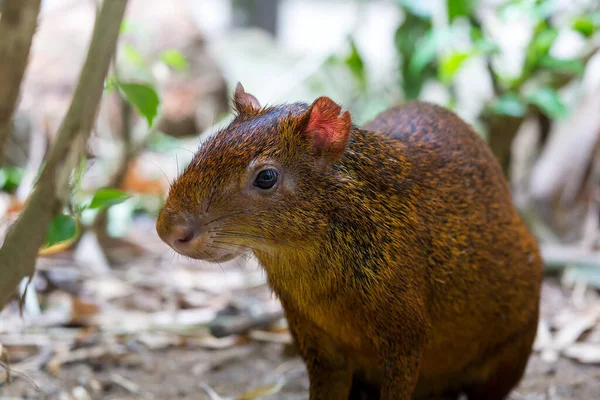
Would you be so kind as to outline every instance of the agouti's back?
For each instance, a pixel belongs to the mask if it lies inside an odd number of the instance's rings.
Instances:
[[[444,108],[420,102],[413,102],[387,110],[365,125],[365,129],[393,138],[406,147],[402,152],[411,166],[406,179],[414,181],[414,203],[429,233],[427,270],[429,287],[427,301],[434,332],[423,360],[420,386],[427,387],[436,384],[434,377],[465,368],[478,380],[487,373],[502,371],[496,364],[513,365],[524,364],[526,360],[519,361],[524,353],[529,353],[537,324],[542,263],[536,242],[520,218],[512,202],[510,191],[499,164],[485,142],[462,120]],[[483,358],[489,365],[486,369],[477,364]],[[449,380],[459,379],[463,372],[456,373]],[[496,360],[491,354],[495,353],[502,359]],[[505,348],[513,346],[512,353]]]

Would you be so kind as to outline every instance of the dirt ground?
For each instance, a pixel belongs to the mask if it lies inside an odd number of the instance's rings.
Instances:
[[[15,302],[0,313],[0,344],[3,355],[0,365],[10,365],[12,383],[0,368],[0,400],[33,399],[84,400],[167,399],[307,399],[308,380],[303,364],[290,345],[291,340],[283,319],[267,327],[256,327],[245,334],[214,338],[208,328],[219,315],[242,315],[250,309],[280,312],[280,305],[267,288],[262,271],[252,260],[238,260],[217,266],[204,265],[169,254],[149,224],[137,222],[132,236],[147,247],[116,246],[121,254],[129,253],[129,260],[120,265],[101,268],[96,248],[82,239],[76,251],[40,261],[32,285],[36,290],[41,312],[29,317],[26,303],[24,319],[20,317]],[[564,287],[557,278],[547,277],[542,291],[541,330],[524,379],[513,394],[512,399],[549,400],[560,399],[583,400],[600,399],[600,295],[595,289]]]
[[[289,379],[279,392],[264,398],[285,400],[298,399],[307,399],[308,381],[300,360],[296,358],[288,359],[282,355],[282,345],[253,343],[235,350],[204,351],[197,349],[172,349],[161,351],[140,353],[136,365],[122,365],[95,363],[76,364],[64,369],[54,379],[42,371],[29,377],[45,388],[46,394],[37,393],[28,382],[20,379],[2,389],[2,399],[16,398],[31,399],[61,399],[59,393],[68,387],[74,396],[82,383],[91,397],[84,398],[121,400],[130,399],[167,399],[212,400],[206,392],[204,385],[208,385],[223,398],[232,398],[254,387],[272,384],[283,365],[289,372]],[[549,399],[591,400],[600,398],[600,368],[596,366],[585,366],[566,359],[560,359],[554,366],[545,363],[535,354],[529,364],[525,378],[512,396],[513,400],[524,399],[536,400]]]
[[[174,347],[152,350],[136,342],[135,338],[120,338],[123,348],[118,356],[105,355],[94,359],[88,359],[63,365],[55,375],[46,368],[28,373],[29,380],[15,375],[13,383],[0,386],[0,399],[130,399],[219,399],[209,395],[211,389],[223,398],[235,398],[252,389],[261,388],[254,395],[271,391],[276,392],[265,398],[278,399],[306,399],[308,384],[307,377],[301,361],[297,356],[286,356],[285,344],[250,341],[239,342],[227,348],[211,350],[184,343]],[[513,395],[511,399],[559,399],[588,400],[600,398],[600,366],[583,364],[561,357],[554,363],[546,363],[536,352],[531,359],[524,379]],[[556,313],[555,304],[565,301],[564,292],[555,280],[550,279],[545,282],[542,316]],[[248,398],[259,398],[247,393]]]

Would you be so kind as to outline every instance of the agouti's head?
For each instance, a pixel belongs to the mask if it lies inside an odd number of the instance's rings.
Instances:
[[[173,184],[157,222],[157,230],[160,237],[177,252],[188,257],[215,262],[227,261],[249,251],[266,253],[286,247],[293,248],[313,238],[327,225],[327,192],[333,192],[338,172],[334,165],[346,151],[351,129],[351,118],[348,112],[341,113],[341,107],[327,97],[320,97],[310,105],[298,103],[262,108],[257,99],[238,84],[233,97],[236,117],[230,125],[205,141],[189,165]]]

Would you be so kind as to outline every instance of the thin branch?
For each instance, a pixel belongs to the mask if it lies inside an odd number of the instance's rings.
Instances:
[[[12,133],[13,117],[19,95],[21,83],[27,64],[33,36],[35,31],[37,18],[40,8],[41,0],[4,0],[2,6],[2,15],[0,19],[0,76],[3,82],[0,86],[0,168],[4,163],[4,145]]]
[[[22,279],[33,274],[38,251],[45,241],[48,226],[52,218],[60,209],[70,195],[69,178],[73,170],[82,157],[88,137],[94,123],[98,107],[103,91],[105,79],[111,58],[114,52],[127,2],[127,0],[106,0],[103,4],[95,24],[86,60],[84,65],[68,111],[59,129],[57,138],[54,142],[43,170],[27,205],[15,223],[11,228],[0,251],[0,308],[4,306]]]
[[[120,134],[123,144],[123,150],[119,166],[107,185],[109,187],[119,188],[122,184],[127,174],[131,160],[138,154],[133,148],[131,115],[133,110],[129,102],[117,93],[115,93],[116,99],[119,105],[121,124]],[[97,214],[93,224],[93,228],[98,238],[101,243],[107,240],[109,236],[107,231],[108,219],[108,209],[103,209]]]

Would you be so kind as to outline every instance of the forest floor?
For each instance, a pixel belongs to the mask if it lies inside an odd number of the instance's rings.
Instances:
[[[134,236],[147,245],[119,267],[101,268],[93,260],[94,246],[81,242],[75,252],[61,254],[41,261],[33,283],[41,306],[39,312],[30,304],[25,306],[25,316],[21,318],[14,303],[0,314],[0,342],[3,354],[2,364],[10,366],[10,384],[6,372],[0,372],[0,400],[17,399],[195,399],[307,399],[308,382],[303,363],[293,351],[284,321],[243,335],[229,336],[218,339],[210,335],[208,327],[215,318],[226,310],[233,316],[250,312],[278,311],[280,306],[267,289],[262,272],[251,260],[235,261],[219,267],[201,265],[169,255],[153,235],[153,230],[142,227]],[[546,278],[542,296],[542,329],[524,378],[510,399],[557,399],[588,400],[600,398],[600,297],[593,289],[565,288],[557,278]]]

